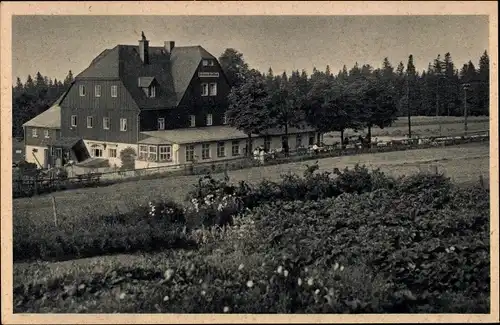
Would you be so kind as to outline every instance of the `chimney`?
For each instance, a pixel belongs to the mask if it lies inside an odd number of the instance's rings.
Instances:
[[[143,39],[139,40],[139,52],[141,59],[142,60],[144,64],[149,64],[149,42],[146,38],[144,34],[144,32],[142,32],[142,38]]]

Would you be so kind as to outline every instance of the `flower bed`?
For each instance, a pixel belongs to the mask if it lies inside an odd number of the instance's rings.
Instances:
[[[317,166],[313,165],[306,170],[303,176],[285,175],[281,182],[263,182],[253,186],[243,183],[236,185],[209,177],[203,178],[189,195],[189,209],[195,214],[220,216],[227,208],[233,217],[221,228],[203,227],[189,232],[188,237],[197,243],[197,250],[172,250],[163,254],[146,256],[139,262],[129,266],[119,266],[104,262],[98,269],[94,266],[83,267],[80,271],[53,274],[49,271],[15,273],[14,303],[16,312],[225,313],[484,313],[489,311],[489,191],[479,186],[458,188],[442,175],[422,175],[393,179],[359,166],[355,169],[316,174]],[[152,202],[145,210],[146,214],[125,216],[119,220],[113,217],[111,222],[136,225],[136,217],[163,220],[166,224],[184,223],[183,210],[172,204],[163,205]],[[129,236],[141,236],[160,224],[152,224],[151,228],[132,227]],[[215,223],[212,218],[206,225]]]

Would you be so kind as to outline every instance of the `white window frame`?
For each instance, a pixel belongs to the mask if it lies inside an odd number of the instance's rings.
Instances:
[[[110,129],[110,118],[108,117],[103,117],[103,129],[108,130]]]
[[[194,159],[194,155],[195,149],[194,145],[186,145],[186,152],[185,154],[186,162],[193,161]]]
[[[158,130],[164,130],[165,128],[165,118],[158,118]]]
[[[217,84],[216,82],[213,82],[209,83],[209,96],[217,96]]]
[[[93,128],[93,116],[87,116],[87,128]]]
[[[156,88],[155,86],[151,86],[150,89],[150,96],[151,98],[155,98],[156,96]]]
[[[202,145],[202,160],[206,160],[210,159],[210,144],[205,143],[203,144]]]
[[[195,127],[196,125],[196,116],[194,115],[190,115],[190,127]]]
[[[101,148],[91,148],[91,153],[92,157],[103,157],[103,149]],[[100,155],[96,155],[97,152],[100,152]]]
[[[71,127],[77,127],[77,115],[72,115],[71,118]]]
[[[32,128],[32,136],[33,138],[37,138],[38,136],[37,128]]]
[[[209,66],[209,60],[203,60],[202,63],[203,66]]]
[[[101,97],[101,85],[95,85],[95,97]]]
[[[148,146],[148,153],[147,160],[150,161],[157,161],[158,159],[158,147],[156,146]]]
[[[218,158],[222,158],[226,156],[225,143],[226,142],[218,142],[217,145],[217,156]]]
[[[85,85],[79,85],[79,95],[80,97],[84,97],[86,94],[86,92]]]
[[[162,145],[164,146],[159,146],[159,161],[163,161],[161,162],[168,161],[172,161],[172,147],[169,145]]]
[[[49,131],[50,130],[46,129],[44,131],[44,137],[46,138],[50,138]]]
[[[240,141],[232,141],[232,156],[239,156],[240,154]]]
[[[108,148],[108,157],[111,158],[117,158],[117,149],[115,148]]]
[[[127,131],[127,119],[125,118],[120,118],[120,131],[124,131],[123,132]]]
[[[148,146],[146,145],[139,145],[139,160],[146,160],[148,157]]]
[[[209,96],[209,83],[201,83],[201,96],[206,97],[204,96]]]
[[[117,96],[117,87],[118,89],[117,85],[112,85],[111,88],[111,97],[116,98]]]
[[[227,112],[224,112],[223,119],[223,124],[226,125],[228,124],[228,119]]]
[[[213,125],[213,115],[211,114],[207,114],[206,123],[207,126],[209,126]]]

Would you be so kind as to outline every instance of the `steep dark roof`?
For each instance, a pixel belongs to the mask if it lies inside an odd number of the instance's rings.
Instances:
[[[85,70],[76,76],[75,80],[84,79],[120,79],[139,107],[143,109],[150,108],[168,108],[177,106],[180,102],[195,73],[198,66],[203,59],[217,59],[200,46],[173,47],[171,54],[167,53],[163,47],[149,47],[149,64],[143,64],[139,54],[139,46],[127,45],[118,45],[112,49],[107,49],[97,56]],[[150,84],[154,79],[157,84],[156,98],[148,98],[139,85]]]

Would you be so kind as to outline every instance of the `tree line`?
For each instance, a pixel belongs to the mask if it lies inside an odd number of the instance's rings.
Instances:
[[[12,88],[12,136],[19,139],[23,139],[23,124],[46,110],[67,90],[74,79],[72,71],[69,71],[66,77],[63,81],[55,79],[54,80],[37,72],[34,79],[29,74],[24,84],[18,76],[15,84]]]
[[[367,129],[367,142],[371,141],[371,129],[375,126],[382,128],[390,126],[398,117],[407,116],[411,121],[411,116],[463,116],[466,99],[468,115],[489,116],[489,57],[486,50],[480,58],[478,68],[470,61],[463,65],[460,71],[455,67],[450,53],[446,53],[443,59],[440,54],[424,71],[418,73],[415,68],[413,55],[409,56],[406,66],[402,61],[395,68],[386,57],[383,61],[381,68],[375,68],[368,64],[360,66],[357,62],[349,71],[346,66],[336,74],[332,73],[328,65],[324,72],[314,68],[310,77],[305,70],[275,75],[270,67],[266,74],[250,68],[244,59],[243,54],[229,47],[220,57],[219,61],[232,87],[229,97],[228,119],[230,124],[249,135],[262,133],[267,129],[281,126],[287,136],[289,126],[299,127],[305,123],[315,127],[321,132],[340,131],[342,141],[344,129]]]
[[[385,57],[380,68],[375,68],[367,64],[356,64],[348,70],[346,66],[336,74],[332,73],[328,65],[324,72],[314,68],[310,77],[305,70],[275,75],[270,67],[266,74],[250,68],[244,59],[243,54],[234,49],[229,48],[220,56],[219,61],[232,87],[230,98],[231,107],[228,118],[232,116],[234,126],[246,131],[251,129],[255,131],[270,126],[283,126],[286,132],[288,127],[308,122],[323,132],[340,131],[349,128],[369,129],[373,126],[385,127],[389,125],[398,117],[410,115],[434,116],[433,115],[463,116],[465,94],[462,86],[468,83],[467,100],[469,115],[489,115],[489,57],[486,50],[480,58],[478,68],[470,61],[464,64],[460,70],[455,67],[450,52],[439,56],[421,73],[416,72],[411,54],[406,65],[401,62],[395,67]],[[37,73],[34,79],[29,75],[24,84],[18,76],[16,83],[12,88],[13,137],[23,138],[22,124],[49,108],[69,87],[74,78],[70,70],[65,80],[52,79]]]

